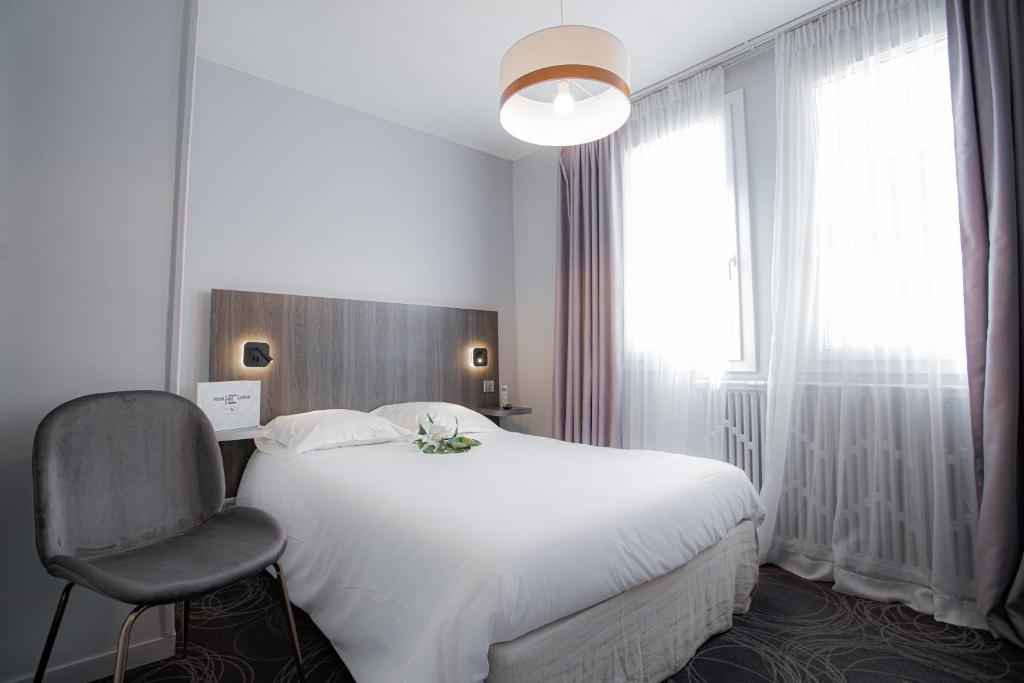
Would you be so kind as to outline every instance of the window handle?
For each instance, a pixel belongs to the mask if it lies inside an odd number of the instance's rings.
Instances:
[[[737,258],[734,254],[728,261],[728,278],[730,282],[733,281],[733,269],[738,267]]]

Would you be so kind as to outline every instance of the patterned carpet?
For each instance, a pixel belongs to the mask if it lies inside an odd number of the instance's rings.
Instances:
[[[1024,652],[979,632],[941,624],[902,606],[874,602],[835,593],[828,584],[806,581],[776,567],[763,567],[750,613],[736,616],[732,630],[710,639],[685,668],[665,683],[824,681],[828,682],[907,681],[924,683],[1010,681],[1024,681]],[[163,661],[129,672],[128,681],[171,683],[257,682],[282,683],[295,680],[283,616],[274,582],[266,574],[228,587],[192,604],[190,657]],[[309,683],[353,681],[329,643],[302,611],[295,609]]]

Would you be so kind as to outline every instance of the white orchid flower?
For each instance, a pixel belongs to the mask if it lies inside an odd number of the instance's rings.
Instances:
[[[435,448],[445,439],[450,438],[453,434],[453,430],[440,423],[436,422],[428,415],[426,418],[420,421],[420,429],[424,432],[417,437],[426,446],[434,446]]]
[[[423,452],[433,454],[463,453],[480,444],[477,440],[458,433],[458,420],[454,419],[454,426],[441,422],[435,421],[429,414],[418,420],[419,425],[413,443]]]

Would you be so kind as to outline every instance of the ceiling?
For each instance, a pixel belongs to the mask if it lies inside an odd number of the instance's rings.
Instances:
[[[198,56],[354,108],[381,118],[508,159],[517,159],[537,148],[508,136],[498,122],[498,64],[505,50],[524,35],[559,22],[559,0],[207,0],[199,4]],[[635,92],[825,4],[825,0],[565,0],[565,22],[594,25],[616,34],[630,50],[631,87]]]

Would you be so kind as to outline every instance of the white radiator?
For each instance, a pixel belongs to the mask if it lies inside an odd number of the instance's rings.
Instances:
[[[956,507],[953,511],[953,547],[949,554],[957,560],[957,577],[968,586],[972,581],[972,528],[974,496],[970,488],[972,460],[968,427],[958,421],[965,415],[966,391],[948,391],[943,398],[942,438],[946,452],[942,472],[937,472],[931,451],[917,452],[908,447],[908,434],[917,431],[917,443],[927,442],[927,434],[916,430],[930,430],[930,406],[928,393],[899,387],[866,386],[859,389],[808,386],[803,389],[794,418],[797,437],[789,446],[776,537],[812,554],[817,546],[825,556],[831,549],[835,526],[844,540],[848,554],[870,561],[879,560],[906,567],[928,567],[935,551],[930,532],[934,501],[910,494],[910,482],[917,477],[931,482],[936,475],[943,478]],[[708,447],[720,458],[743,469],[758,489],[763,483],[767,394],[765,383],[730,383],[717,390],[709,414]],[[836,449],[841,417],[845,444],[854,444],[842,472],[836,473]]]
[[[764,435],[767,402],[766,385],[762,382],[740,383],[736,382],[714,391],[716,395],[711,404],[708,440],[711,451],[721,459],[742,469],[759,490],[762,484]]]

